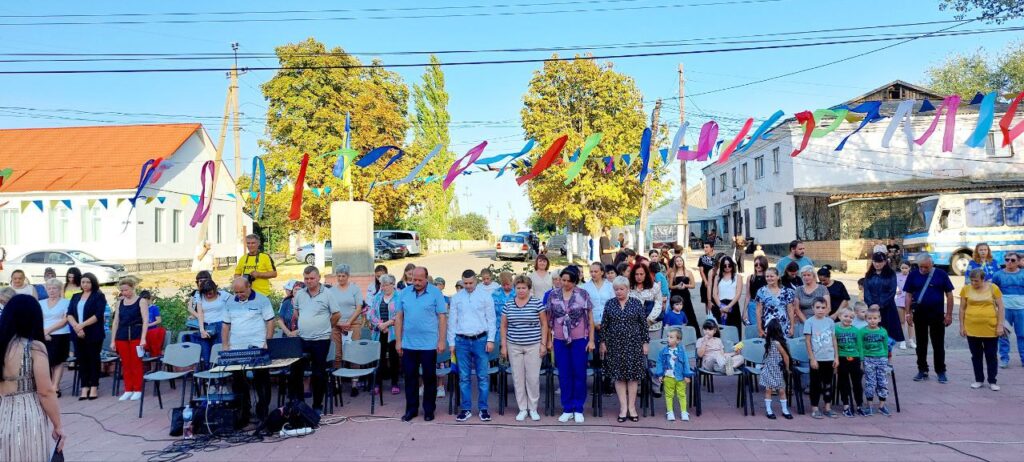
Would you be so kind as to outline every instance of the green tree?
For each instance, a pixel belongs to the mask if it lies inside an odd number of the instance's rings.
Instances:
[[[321,240],[330,234],[330,202],[348,199],[348,193],[341,180],[331,175],[336,156],[322,156],[343,147],[345,116],[351,114],[351,147],[362,153],[381,145],[402,145],[409,124],[407,118],[408,90],[399,75],[380,67],[376,61],[366,68],[345,68],[339,66],[358,66],[362,63],[339,47],[328,50],[324,44],[311,38],[301,42],[280,46],[275,49],[282,69],[261,87],[268,104],[266,131],[268,138],[260,141],[267,170],[269,192],[264,217],[270,222],[283,221],[290,207],[293,187],[302,155],[307,152],[310,156],[305,183],[312,188],[330,188],[332,193],[316,196],[307,191],[304,196],[302,218],[290,227]],[[384,161],[364,169],[354,169],[351,174],[354,200],[368,200],[373,206],[375,223],[383,226],[398,223],[410,209],[409,185],[397,189],[387,186],[370,187],[374,181],[392,180],[404,176],[403,166],[415,165],[424,156],[408,152],[394,167],[381,171]]]
[[[422,84],[414,84],[412,97],[414,110],[411,120],[414,139],[409,151],[422,160],[436,145],[442,145],[441,150],[421,172],[419,176],[444,175],[454,160],[454,154],[449,150],[450,140],[449,130],[450,116],[447,109],[449,98],[445,85],[445,78],[437,56],[430,56],[431,65],[426,68],[422,78]],[[448,232],[453,209],[455,194],[454,188],[443,190],[439,181],[425,184],[418,183],[409,191],[413,194],[412,209],[408,222],[410,227],[418,229],[425,238],[440,238]]]
[[[556,223],[548,221],[536,214],[531,214],[528,218],[526,223],[529,228],[537,234],[544,233],[548,234],[556,232],[557,228]]]
[[[648,125],[643,107],[642,96],[633,79],[613,70],[611,63],[598,63],[593,60],[576,59],[571,61],[548,61],[535,73],[529,84],[521,114],[523,128],[527,136],[536,140],[539,145],[531,156],[535,161],[553,141],[563,135],[569,135],[562,159],[567,160],[570,154],[582,145],[585,138],[594,132],[603,132],[603,137],[580,173],[572,183],[565,185],[566,171],[572,163],[567,161],[554,164],[542,174],[526,183],[528,195],[537,219],[558,225],[584,226],[594,234],[604,225],[620,225],[638,217],[643,188],[637,178],[641,162],[633,162],[629,167],[619,161],[615,172],[606,174],[602,156],[637,153],[644,128]],[[656,202],[666,189],[666,185],[658,180],[665,169],[659,165],[660,156],[651,155],[653,171],[647,179],[653,182],[652,201]],[[529,168],[520,167],[519,174],[525,173]]]
[[[956,54],[949,57],[943,62],[930,68],[926,72],[929,80],[927,85],[935,91],[945,94],[957,94],[968,99],[978,92],[986,93],[995,90],[1003,97],[1010,94],[1015,95],[1024,89],[1024,42],[1016,42],[1008,45],[1003,52],[994,57],[990,56],[984,49],[979,49],[968,55]]]
[[[980,16],[984,21],[1001,23],[1013,18],[1024,16],[1024,3],[1019,0],[941,0],[939,4],[939,9],[944,10],[951,9],[957,12],[956,19],[964,19],[970,11],[972,13],[976,10],[980,10]]]
[[[471,239],[480,240],[487,239],[491,234],[488,221],[484,216],[477,213],[470,212],[459,216],[452,217],[450,230],[451,238],[456,239]]]

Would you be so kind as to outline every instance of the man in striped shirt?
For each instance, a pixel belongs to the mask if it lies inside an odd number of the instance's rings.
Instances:
[[[1020,271],[1020,254],[1011,251],[1004,254],[1005,269],[995,273],[991,282],[999,288],[1003,295],[1005,319],[1013,328],[1016,339],[1018,352],[1024,366],[1024,272]],[[998,347],[1001,367],[1005,368],[1009,367],[1010,341],[1008,335],[999,338]]]
[[[489,353],[493,352],[496,329],[494,302],[491,294],[477,287],[476,273],[472,270],[467,270],[462,273],[463,290],[456,293],[451,302],[447,333],[448,341],[452,353],[456,355],[459,367],[461,410],[456,419],[459,423],[468,420],[472,415],[472,374],[477,375],[478,405],[481,421],[492,420],[488,411],[489,379]]]

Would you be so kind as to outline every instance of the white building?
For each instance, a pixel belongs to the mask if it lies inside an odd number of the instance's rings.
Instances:
[[[214,159],[215,146],[201,124],[161,124],[0,130],[0,169],[9,168],[13,171],[0,186],[0,244],[11,258],[36,249],[65,248],[84,250],[101,259],[127,263],[184,261],[192,259],[198,242],[200,225],[189,227],[201,190],[200,172],[205,161]],[[222,162],[218,167],[216,195],[209,215],[208,237],[218,260],[233,259],[240,249],[235,208],[234,181]],[[129,201],[135,194],[142,166],[147,160],[161,158],[168,167],[157,180],[144,187],[134,209]],[[243,215],[244,230],[252,230],[252,220]]]
[[[912,123],[914,137],[920,137],[932,123],[936,110],[917,113],[926,99],[938,107],[944,96],[902,81],[894,81],[835,107],[854,107],[867,101],[881,101],[882,121],[870,123],[847,140],[843,150],[836,152],[836,147],[859,126],[861,119],[851,113],[838,129],[823,137],[811,138],[805,150],[796,157],[790,155],[802,142],[804,130],[794,118],[783,121],[747,151],[734,153],[724,164],[714,162],[702,169],[708,189],[708,212],[722,217],[720,236],[731,236],[739,233],[753,237],[770,253],[785,254],[789,241],[799,238],[811,242],[809,252],[823,260],[837,263],[862,257],[866,248],[882,239],[901,238],[906,230],[907,208],[919,197],[939,192],[1023,187],[1024,164],[1015,155],[1024,145],[1020,138],[1009,147],[1001,147],[998,121],[1006,107],[997,104],[995,120],[984,148],[975,149],[964,145],[977,126],[978,105],[968,105],[972,95],[966,95],[957,112],[952,152],[942,152],[945,118],[941,120],[931,137],[922,145],[909,145],[901,125],[892,138],[888,148],[882,147],[882,138],[900,101],[915,100]],[[824,128],[833,123],[834,117],[817,121],[817,127]]]

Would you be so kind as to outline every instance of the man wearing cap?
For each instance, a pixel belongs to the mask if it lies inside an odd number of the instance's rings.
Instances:
[[[295,400],[304,400],[303,377],[306,366],[310,365],[313,400],[313,408],[322,412],[327,380],[327,357],[331,343],[332,326],[336,325],[341,317],[341,307],[333,291],[321,285],[319,270],[314,266],[307,266],[303,272],[304,289],[297,291],[293,301],[294,305],[293,309],[297,316],[297,332],[302,341],[304,359],[292,366],[289,379],[289,398]]]
[[[496,332],[495,314],[493,297],[477,287],[476,273],[472,270],[465,270],[462,275],[464,289],[453,296],[448,319],[447,339],[450,350],[459,359],[459,371],[461,402],[461,411],[455,420],[462,422],[472,417],[472,374],[477,375],[478,401],[479,416],[482,421],[492,420],[488,409],[489,379],[489,354],[493,351]]]

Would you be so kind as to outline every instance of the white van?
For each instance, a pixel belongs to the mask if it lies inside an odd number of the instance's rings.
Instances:
[[[904,239],[905,261],[914,264],[918,253],[926,251],[937,265],[948,265],[952,273],[963,276],[972,257],[974,247],[981,242],[989,244],[995,261],[1002,262],[1004,252],[1024,250],[1024,191],[1008,192],[945,194],[926,197],[917,201],[915,212],[911,219],[907,235]]]
[[[417,231],[405,230],[376,230],[373,237],[388,240],[405,245],[408,249],[410,255],[418,255],[422,253],[420,238]]]

